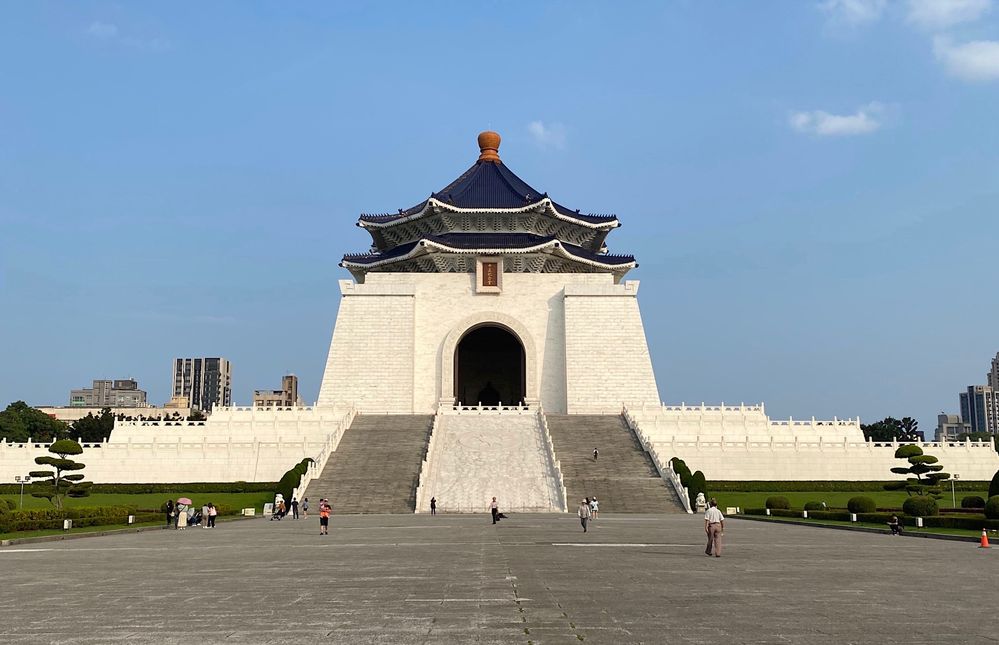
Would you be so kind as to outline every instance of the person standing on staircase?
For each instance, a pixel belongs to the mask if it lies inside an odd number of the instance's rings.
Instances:
[[[321,499],[319,509],[320,519],[320,535],[328,535],[328,530],[329,520],[332,508],[326,499]]]
[[[436,510],[437,504],[436,497],[432,497],[430,501],[430,511],[431,515],[436,515]]]
[[[492,497],[492,500],[489,506],[492,518],[492,523],[495,524],[497,523],[499,519],[498,503],[496,497]]]
[[[598,460],[599,452],[597,448],[594,448],[593,453],[593,460],[596,462]]]

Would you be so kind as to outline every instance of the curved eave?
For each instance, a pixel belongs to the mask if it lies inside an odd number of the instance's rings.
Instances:
[[[571,246],[564,245],[557,240],[551,240],[539,244],[517,248],[462,248],[424,239],[417,243],[406,253],[383,259],[374,259],[369,262],[352,261],[349,256],[344,256],[340,266],[349,270],[368,270],[412,259],[433,250],[440,252],[467,255],[503,255],[522,254],[548,251],[553,254],[588,265],[614,272],[624,272],[637,267],[637,263],[632,256],[607,256],[621,261],[612,263],[602,262],[575,252]]]
[[[620,223],[616,216],[609,217],[606,221],[598,222],[592,222],[559,212],[550,198],[545,197],[537,201],[519,208],[461,208],[436,199],[432,197],[425,202],[420,210],[410,215],[394,216],[390,220],[383,216],[368,216],[362,215],[356,225],[366,229],[381,229],[420,219],[428,214],[441,210],[445,210],[456,213],[501,213],[518,214],[542,209],[552,217],[586,228],[597,230],[608,230],[619,227]],[[387,221],[378,221],[384,217]]]

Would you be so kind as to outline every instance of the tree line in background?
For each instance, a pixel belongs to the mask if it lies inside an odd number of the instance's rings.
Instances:
[[[918,421],[910,417],[904,417],[898,420],[890,416],[871,424],[861,424],[861,429],[864,435],[865,439],[877,442],[890,442],[894,440],[902,442],[913,442],[925,440],[918,431]],[[999,453],[999,435],[995,435],[985,432],[975,432],[973,433],[962,433],[957,436],[957,440],[962,441],[967,439],[973,441],[992,441],[995,448]]]
[[[92,412],[70,424],[57,420],[47,414],[28,405],[21,400],[8,405],[0,414],[0,440],[16,443],[26,442],[29,438],[33,441],[47,443],[65,439],[79,439],[86,443],[104,442],[110,435],[115,419],[108,408],[103,409],[96,416]]]

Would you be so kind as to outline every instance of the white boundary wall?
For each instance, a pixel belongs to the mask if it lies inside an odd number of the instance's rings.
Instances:
[[[207,420],[202,422],[117,422],[108,443],[83,444],[84,452],[77,459],[86,465],[84,472],[87,480],[97,483],[150,483],[276,481],[290,468],[306,457],[316,458],[335,447],[330,445],[331,435],[337,438],[350,423],[350,409],[320,408],[217,408]],[[45,443],[16,444],[0,442],[0,482],[13,482],[16,475],[23,476],[33,470],[43,469],[34,463],[34,457],[49,454]]]
[[[676,456],[684,460],[691,470],[701,470],[708,480],[831,480],[878,481],[905,478],[889,471],[902,463],[894,457],[898,442],[879,443],[864,441],[859,419],[823,421],[773,421],[766,417],[763,406],[702,406],[665,406],[638,408],[628,411],[629,419],[664,461]],[[927,442],[918,444],[928,453],[938,457],[946,472],[960,475],[963,480],[990,480],[999,468],[999,455],[990,442],[971,442],[953,443]]]

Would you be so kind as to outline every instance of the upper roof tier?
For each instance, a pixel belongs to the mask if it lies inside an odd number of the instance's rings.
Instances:
[[[501,214],[515,216],[503,220],[498,229],[555,236],[593,251],[601,251],[607,232],[621,225],[615,215],[586,214],[565,207],[549,198],[547,194],[532,187],[510,170],[500,159],[498,153],[500,137],[496,132],[483,132],[479,136],[480,155],[476,162],[456,179],[415,206],[390,214],[362,214],[357,223],[372,235],[375,248],[382,250],[423,238],[427,235],[463,231],[465,225],[470,225],[469,231],[483,231],[481,220],[471,223],[463,217],[464,223],[451,217],[445,222],[433,222],[441,213],[468,215]],[[552,220],[541,225],[544,230],[537,230],[540,219]]]

